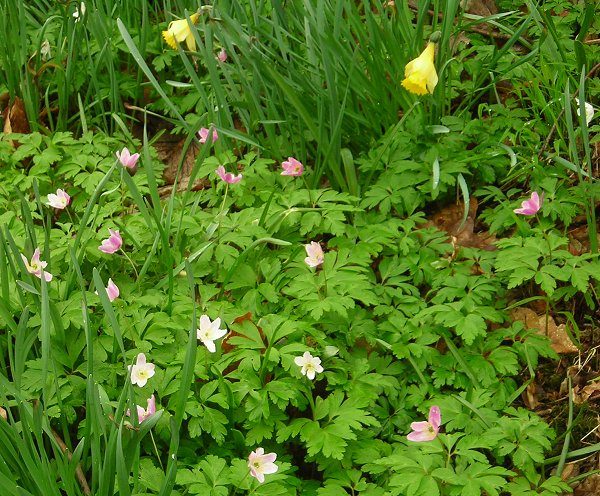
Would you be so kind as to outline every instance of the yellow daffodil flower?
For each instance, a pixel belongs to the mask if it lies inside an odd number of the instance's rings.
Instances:
[[[402,86],[409,91],[418,95],[424,95],[428,93],[433,93],[438,81],[438,77],[436,71],[434,63],[435,43],[429,42],[424,51],[415,59],[408,62],[405,68],[405,78],[402,82]]]
[[[182,44],[185,40],[188,50],[192,51],[196,51],[196,44],[195,39],[188,23],[187,18],[183,18],[183,19],[171,22],[169,25],[167,30],[162,32],[162,35],[165,40],[173,49],[177,49],[177,43]],[[196,13],[190,16],[190,19],[194,25],[198,22],[200,14]]]

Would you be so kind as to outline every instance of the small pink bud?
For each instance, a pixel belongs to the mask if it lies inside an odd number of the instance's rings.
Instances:
[[[221,49],[218,53],[216,57],[219,61],[225,63],[228,57],[227,51],[226,53],[225,49]]]
[[[206,143],[210,133],[210,129],[202,127],[198,132],[199,138],[199,142],[202,144]],[[218,133],[216,129],[212,128],[212,143],[216,142],[218,139]]]
[[[120,162],[123,166],[129,169],[134,169],[140,156],[139,152],[132,155],[126,146],[120,152],[116,151],[116,155]]]

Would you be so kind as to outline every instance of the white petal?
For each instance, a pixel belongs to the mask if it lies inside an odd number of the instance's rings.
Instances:
[[[216,352],[216,347],[213,341],[212,340],[204,339],[202,341],[204,345],[205,345],[209,352],[213,353]]]

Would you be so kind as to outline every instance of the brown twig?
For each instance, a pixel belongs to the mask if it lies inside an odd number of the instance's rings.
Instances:
[[[91,496],[91,491],[88,484],[82,469],[80,463],[78,463],[76,469],[76,476],[80,485],[82,490],[86,496]],[[72,455],[69,449],[58,433],[52,429],[53,436],[63,452],[63,453],[67,453],[70,462],[72,458]]]
[[[539,159],[545,151],[549,145],[557,129],[558,122],[564,114],[565,108],[563,107],[559,113],[543,145],[538,153]],[[590,79],[600,68],[600,63],[594,66],[587,74],[584,79],[586,80]],[[573,93],[573,98],[577,98],[579,92],[579,88]]]

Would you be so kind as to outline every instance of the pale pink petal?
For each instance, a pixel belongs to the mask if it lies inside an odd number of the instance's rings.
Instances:
[[[424,431],[428,429],[430,425],[430,423],[426,421],[423,421],[419,422],[412,422],[410,426],[412,430],[417,431]]]
[[[145,410],[142,406],[136,405],[138,420],[139,423],[143,422],[143,419],[144,421],[146,411]]]
[[[262,468],[262,473],[267,475],[275,473],[278,471],[278,466],[273,463],[264,463],[264,464]]]
[[[149,414],[153,414],[156,413],[156,403],[154,394],[153,393],[149,399],[148,398],[147,405],[147,411]]]
[[[428,420],[429,418],[429,422],[432,426],[436,432],[439,431],[439,428],[441,424],[441,412],[439,407],[437,406],[432,406],[430,410]]]
[[[138,366],[142,366],[146,364],[146,358],[144,353],[139,353],[137,356],[136,361],[136,365]]]
[[[31,264],[32,266],[35,264],[40,264],[40,249],[38,248],[36,248],[32,256],[31,260]]]
[[[115,300],[119,296],[120,292],[118,287],[117,286],[112,280],[113,279],[109,278],[106,289],[108,297],[111,302]]]
[[[434,440],[437,435],[437,433],[428,431],[421,431],[417,432],[412,432],[407,436],[408,440],[415,442],[420,442]]]

